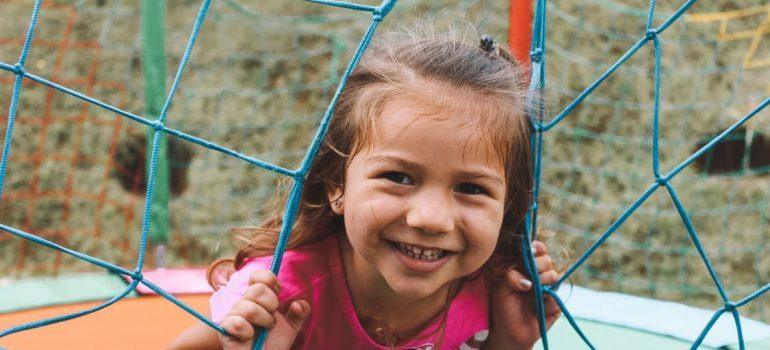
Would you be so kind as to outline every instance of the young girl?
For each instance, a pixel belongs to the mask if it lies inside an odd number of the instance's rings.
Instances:
[[[190,329],[171,346],[177,349],[250,349],[259,327],[270,329],[264,349],[530,349],[540,336],[530,282],[522,273],[519,242],[522,222],[529,205],[532,182],[526,102],[526,77],[508,53],[485,36],[479,46],[464,44],[454,38],[423,34],[391,34],[371,46],[351,75],[338,103],[325,141],[309,172],[292,234],[278,278],[268,270],[282,220],[278,214],[253,232],[228,269],[235,271],[213,281],[218,290],[211,298],[211,318],[229,332],[227,337],[202,324]],[[552,284],[559,278],[542,242],[533,242],[541,283]],[[554,302],[547,297],[547,322],[549,327],[560,314]]]

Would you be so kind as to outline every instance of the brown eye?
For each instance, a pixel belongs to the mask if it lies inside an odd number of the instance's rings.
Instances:
[[[456,187],[457,191],[466,194],[470,194],[474,195],[481,194],[485,194],[486,192],[482,187],[471,183],[462,183]]]
[[[390,172],[383,174],[382,177],[392,182],[404,185],[410,185],[413,183],[412,182],[408,175],[398,172]]]

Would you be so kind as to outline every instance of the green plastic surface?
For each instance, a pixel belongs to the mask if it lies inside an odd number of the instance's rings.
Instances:
[[[30,278],[12,282],[4,285],[0,285],[0,313],[6,313],[39,307],[74,303],[109,299],[126,289],[127,285],[122,279],[115,275],[104,273],[85,273],[81,274],[64,275],[56,277]],[[132,291],[127,297],[137,296]]]
[[[653,349],[678,350],[687,350],[691,348],[692,342],[679,339],[668,336],[625,327],[580,319],[576,319],[578,325],[596,349],[648,350]],[[590,349],[579,336],[565,319],[561,318],[554,325],[548,333],[549,349],[564,349],[577,350]],[[746,343],[746,350],[770,350],[770,333],[767,339]],[[739,345],[735,344],[721,349],[739,349]],[[534,348],[538,350],[543,349],[542,344],[538,343]],[[717,349],[702,345],[697,349]]]

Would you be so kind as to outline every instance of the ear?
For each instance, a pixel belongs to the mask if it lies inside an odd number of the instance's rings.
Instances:
[[[225,286],[228,282],[231,275],[236,271],[233,259],[219,259],[212,263],[208,269],[206,278],[209,284],[215,291],[220,289]]]
[[[344,215],[344,205],[343,198],[344,192],[342,187],[336,186],[334,187],[326,187],[327,198],[330,206],[333,212],[338,215]]]

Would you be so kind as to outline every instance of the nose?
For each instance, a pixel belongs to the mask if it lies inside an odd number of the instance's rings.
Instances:
[[[416,194],[410,202],[406,218],[407,225],[411,227],[419,229],[424,232],[429,234],[448,233],[454,231],[454,221],[451,196],[444,195],[438,191],[426,191]]]

